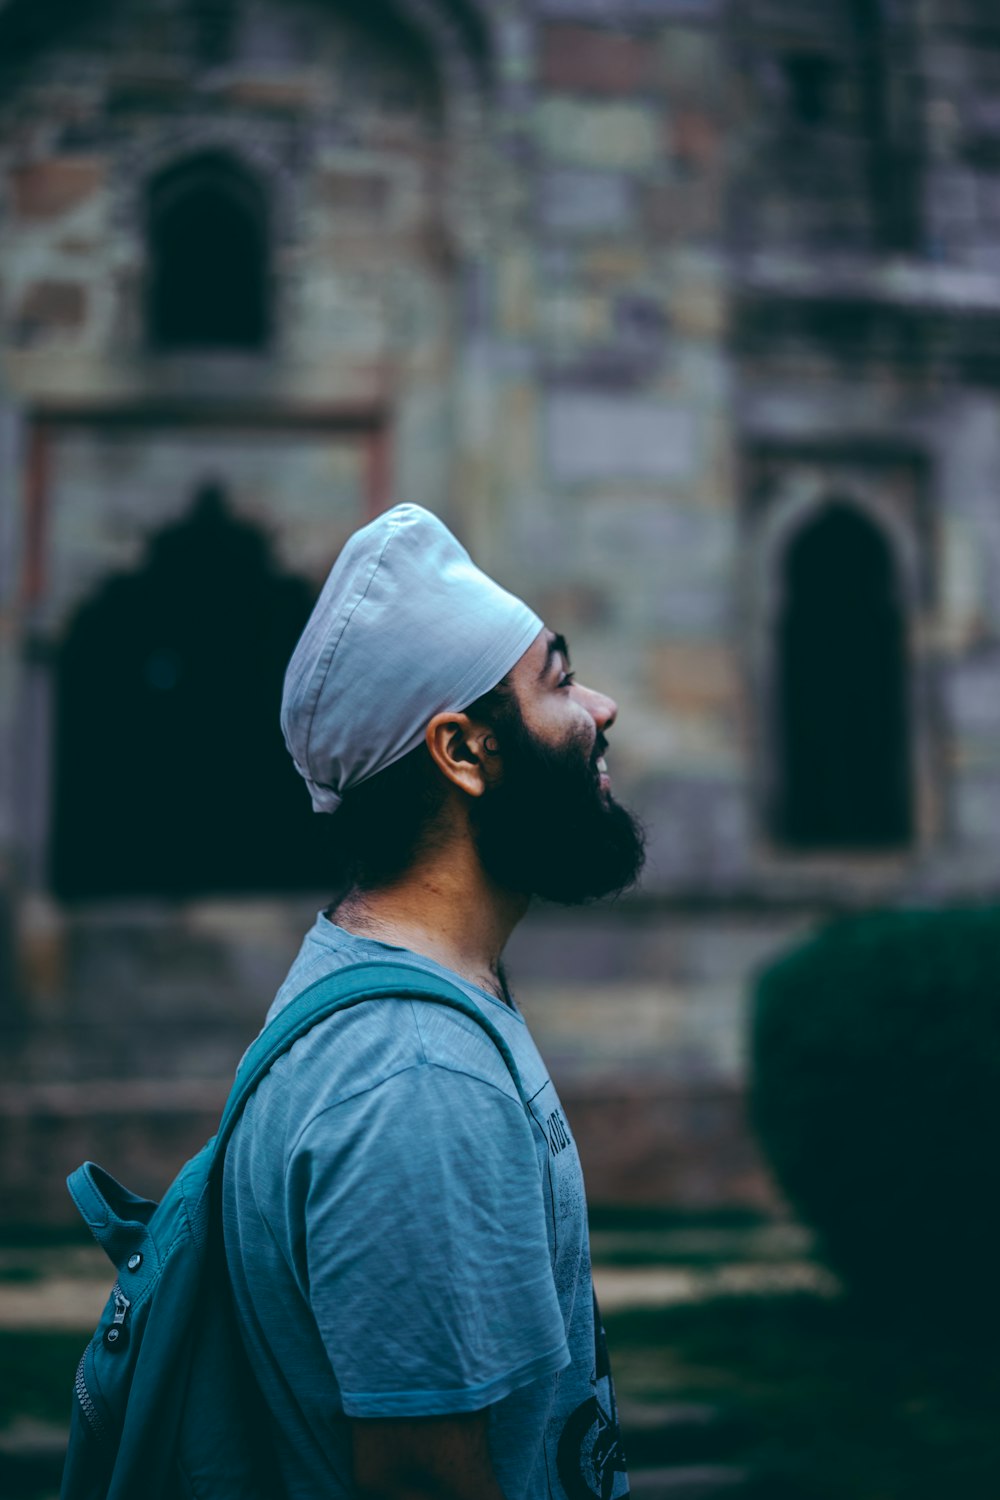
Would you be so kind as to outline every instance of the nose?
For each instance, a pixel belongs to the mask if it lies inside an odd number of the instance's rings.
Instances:
[[[579,690],[585,701],[585,706],[590,713],[594,720],[598,731],[602,734],[614,724],[618,714],[618,705],[612,698],[586,687],[581,687]]]

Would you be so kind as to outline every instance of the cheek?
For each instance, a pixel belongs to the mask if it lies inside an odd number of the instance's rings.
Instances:
[[[596,727],[592,718],[583,706],[574,702],[566,693],[533,706],[532,715],[525,714],[525,724],[529,732],[552,747],[568,747],[575,744],[589,753],[596,739]]]
[[[596,742],[596,727],[593,720],[585,710],[578,710],[568,725],[564,723],[562,742],[566,748],[575,747],[584,758],[589,760],[594,750]]]
[[[575,728],[574,732],[579,738],[581,742],[593,745],[597,738],[598,726],[594,716],[587,705],[574,697],[572,701],[573,712],[572,716]]]
[[[543,687],[519,695],[519,708],[523,725],[529,734],[552,748],[566,748],[575,745],[589,757],[597,741],[597,723],[577,688],[562,689]]]

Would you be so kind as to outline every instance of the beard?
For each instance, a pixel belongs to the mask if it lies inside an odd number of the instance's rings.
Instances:
[[[596,763],[607,743],[599,733],[593,746],[577,736],[557,746],[550,746],[528,731],[514,703],[504,711],[494,728],[503,758],[502,777],[477,799],[471,811],[473,833],[481,863],[492,879],[505,888],[566,905],[581,904],[623,891],[635,883],[645,861],[645,842],[642,827],[633,814],[601,789]]]

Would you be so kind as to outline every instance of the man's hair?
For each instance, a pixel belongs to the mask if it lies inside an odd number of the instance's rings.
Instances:
[[[420,854],[433,847],[436,823],[446,800],[448,784],[423,741],[401,759],[346,793],[332,818],[331,835],[338,897],[354,889],[363,891],[384,887],[404,875]],[[499,728],[510,715],[520,715],[510,678],[506,678],[463,710],[474,720]]]

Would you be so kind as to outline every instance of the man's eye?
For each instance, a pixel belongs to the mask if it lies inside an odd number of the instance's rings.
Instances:
[[[567,671],[561,678],[558,684],[559,688],[569,687],[574,683],[576,676],[575,671]]]

